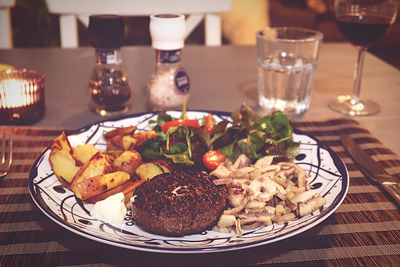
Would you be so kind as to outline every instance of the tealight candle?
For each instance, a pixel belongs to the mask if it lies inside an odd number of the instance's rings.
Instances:
[[[0,72],[0,124],[32,124],[42,118],[45,109],[44,92],[44,74],[37,71],[24,69],[22,70],[8,70]]]

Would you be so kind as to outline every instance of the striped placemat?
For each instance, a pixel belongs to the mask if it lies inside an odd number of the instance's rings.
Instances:
[[[38,156],[63,129],[24,128],[19,126],[13,129],[14,141],[14,162],[11,172],[0,184],[0,266],[52,266],[56,265],[71,266],[125,265],[132,266],[187,266],[194,265],[205,266],[284,265],[308,266],[325,265],[347,266],[351,265],[396,266],[400,265],[400,212],[385,194],[376,186],[370,183],[359,170],[343,147],[339,139],[340,134],[350,134],[357,143],[385,167],[387,171],[400,181],[400,158],[376,139],[364,128],[354,120],[345,118],[320,121],[309,121],[293,122],[294,127],[317,138],[338,153],[347,165],[350,177],[350,185],[348,193],[343,203],[334,214],[317,226],[301,234],[288,239],[267,245],[230,252],[188,255],[162,254],[129,250],[115,247],[96,242],[77,235],[57,225],[42,213],[31,200],[27,186],[30,168]]]

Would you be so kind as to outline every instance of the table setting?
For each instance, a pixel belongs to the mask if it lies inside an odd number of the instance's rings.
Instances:
[[[216,46],[184,45],[180,33],[172,38],[160,37],[168,23],[174,33],[182,31],[182,15],[152,15],[152,38],[160,42],[151,46],[122,46],[117,35],[114,42],[107,42],[97,27],[106,21],[113,27],[121,27],[118,16],[92,16],[89,27],[95,37],[95,47],[63,48],[21,48],[0,50],[0,63],[8,65],[7,70],[0,72],[0,136],[1,140],[0,169],[0,266],[41,265],[86,266],[97,265],[170,266],[205,265],[228,266],[276,265],[289,266],[353,265],[360,266],[396,266],[400,261],[400,163],[398,137],[400,133],[399,90],[400,70],[369,53],[353,43],[324,43],[322,34],[311,30],[284,27],[263,29],[258,32],[256,46]],[[206,116],[211,116],[214,128],[226,121],[225,129],[235,124],[237,110],[257,115],[257,119],[268,116],[279,110],[286,114],[293,134],[293,141],[300,146],[292,160],[305,171],[308,191],[323,198],[323,203],[304,215],[299,215],[301,202],[295,204],[293,218],[279,222],[279,215],[269,223],[239,232],[239,226],[225,234],[209,226],[195,233],[173,236],[149,232],[136,222],[134,204],[128,205],[122,220],[117,222],[94,216],[91,210],[96,204],[78,196],[71,182],[60,178],[52,158],[56,142],[65,134],[71,152],[79,145],[89,144],[102,152],[110,148],[107,133],[134,126],[137,133],[148,133],[164,110],[175,121],[196,120],[201,126],[183,126],[188,129],[205,127]],[[366,96],[378,104],[380,110],[367,113],[363,111],[339,111],[334,101],[360,100]],[[101,85],[114,69],[106,69],[112,64],[119,66],[112,79],[129,83],[129,87],[115,87],[113,92],[125,98],[121,107],[106,98],[109,93]],[[165,92],[176,94],[167,102],[157,100],[156,83],[171,72],[175,75]],[[362,50],[363,73],[361,90],[360,76],[356,76],[353,89],[353,75],[357,49]],[[345,13],[345,1],[336,1],[337,12]],[[172,135],[182,124],[161,131]],[[219,136],[216,131],[210,130],[211,145]],[[77,175],[85,169],[80,164]],[[32,100],[19,104],[20,99]],[[288,195],[286,202],[294,203]],[[300,171],[295,177],[300,180]],[[283,192],[278,185],[276,191]]]

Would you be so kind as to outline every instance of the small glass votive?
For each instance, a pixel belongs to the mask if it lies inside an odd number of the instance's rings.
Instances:
[[[15,125],[28,124],[32,124],[38,121],[43,117],[45,109],[44,88],[44,74],[34,70],[21,69],[23,70],[13,69],[0,72],[0,124],[11,124]]]

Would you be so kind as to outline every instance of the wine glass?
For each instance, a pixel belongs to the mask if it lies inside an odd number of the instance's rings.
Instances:
[[[338,27],[347,40],[351,42],[358,50],[358,58],[356,68],[353,91],[351,95],[347,96],[339,96],[336,101],[329,104],[330,108],[341,113],[352,116],[376,114],[380,112],[380,106],[372,100],[364,99],[360,99],[361,79],[365,53],[367,49],[381,40],[389,28],[395,21],[398,9],[399,2],[395,0],[335,0],[334,4],[335,16]]]

